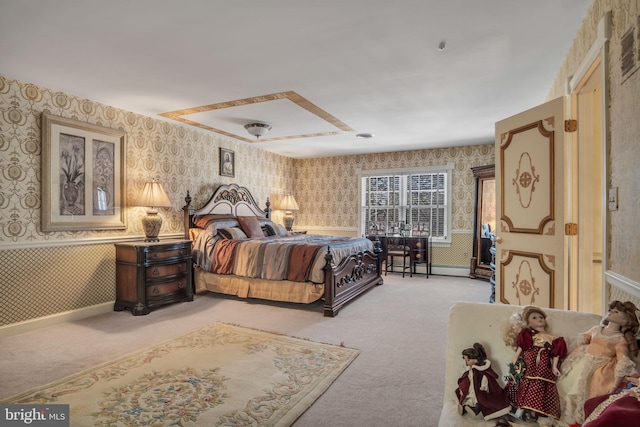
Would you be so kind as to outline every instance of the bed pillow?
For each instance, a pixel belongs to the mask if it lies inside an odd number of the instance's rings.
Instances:
[[[276,223],[274,223],[275,228],[278,236],[284,236],[288,235],[288,232],[284,226],[280,224]]]
[[[273,236],[277,235],[272,225],[268,224],[261,224],[261,228],[264,236],[266,237]]]
[[[218,232],[223,238],[228,239],[246,239],[247,235],[243,232],[243,230],[238,227],[231,227],[227,228],[219,229]]]
[[[242,229],[249,238],[263,238],[264,234],[260,225],[257,217],[253,216],[238,216],[237,219]]]
[[[201,215],[193,217],[193,223],[196,227],[205,229],[209,223],[215,220],[230,219],[235,219],[236,217],[230,214],[209,214],[207,215]]]
[[[199,228],[190,228],[189,231],[189,237],[192,242],[195,242],[198,238],[198,237],[203,230]]]
[[[279,234],[278,230],[275,223],[269,219],[265,218],[259,218],[258,220],[266,237],[273,236],[278,236]]]

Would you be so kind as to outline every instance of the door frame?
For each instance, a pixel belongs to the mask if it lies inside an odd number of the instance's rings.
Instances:
[[[598,66],[601,70],[601,80],[602,94],[601,105],[602,117],[601,121],[602,157],[602,192],[601,196],[602,206],[602,291],[602,302],[601,313],[606,312],[608,304],[606,291],[609,260],[608,256],[609,216],[607,205],[607,192],[610,187],[609,170],[608,166],[610,162],[608,156],[610,141],[608,137],[609,133],[609,110],[607,104],[609,97],[609,42],[611,38],[611,12],[607,11],[599,23],[596,38],[574,74],[569,80],[567,86],[569,97],[567,116],[575,119],[575,110],[577,106],[577,96],[584,84],[590,77]],[[572,140],[568,145],[568,149],[566,167],[573,168],[577,166],[577,160],[576,141]],[[572,193],[576,186],[569,184],[568,189],[571,193],[566,196],[571,202],[567,204],[567,218],[574,223],[577,219],[577,213],[573,212],[573,201],[577,195]],[[578,286],[576,274],[569,268],[569,282],[565,292],[572,293],[577,292]],[[573,260],[575,251],[572,246],[575,240],[569,239],[567,260],[572,267],[577,265]],[[566,301],[572,302],[574,296],[568,293]],[[567,176],[573,176],[571,169]]]

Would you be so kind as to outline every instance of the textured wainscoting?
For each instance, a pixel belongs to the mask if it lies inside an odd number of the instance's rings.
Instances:
[[[0,299],[2,306],[0,313],[0,326],[2,326],[115,301],[115,249],[113,244],[89,245],[0,250]]]
[[[634,281],[611,271],[607,271],[605,275],[606,277],[606,289],[605,300],[607,303],[614,300],[625,301],[631,301],[638,307],[640,307],[640,283]]]
[[[440,266],[462,266],[469,269],[470,259],[472,255],[473,241],[473,236],[471,232],[463,233],[457,233],[453,232],[452,237],[451,246],[438,245],[434,245],[433,250],[432,264]]]

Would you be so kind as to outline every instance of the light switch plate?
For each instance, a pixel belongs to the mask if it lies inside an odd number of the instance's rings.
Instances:
[[[608,190],[608,210],[610,211],[614,211],[618,210],[618,187],[613,187]]]

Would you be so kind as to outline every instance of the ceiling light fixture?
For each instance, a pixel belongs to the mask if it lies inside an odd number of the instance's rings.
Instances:
[[[245,124],[244,128],[248,131],[248,133],[254,136],[258,139],[272,129],[271,125],[264,123],[258,122],[253,123]]]
[[[358,138],[367,139],[374,137],[374,134],[370,133],[360,133],[356,134],[357,139]]]
[[[444,51],[446,47],[446,43],[443,41],[442,40],[439,44],[438,49],[440,51]]]

